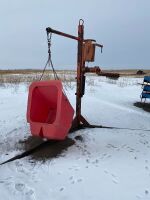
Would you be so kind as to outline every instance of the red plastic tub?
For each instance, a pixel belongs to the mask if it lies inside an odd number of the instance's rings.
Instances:
[[[28,98],[27,113],[27,122],[30,123],[31,134],[35,136],[39,136],[44,138],[58,140],[64,140],[67,135],[71,126],[73,118],[74,112],[74,111],[69,101],[62,91],[62,85],[61,81],[57,80],[54,80],[50,81],[44,81],[34,82],[30,85]]]

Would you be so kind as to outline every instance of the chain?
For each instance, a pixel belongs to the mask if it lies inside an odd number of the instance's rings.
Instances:
[[[44,74],[47,67],[47,66],[51,67],[53,72],[54,78],[56,80],[60,80],[58,76],[56,71],[55,71],[51,56],[51,45],[52,33],[47,33],[47,37],[48,49],[48,59],[46,63],[41,76],[39,80],[42,80]],[[64,89],[65,88],[62,89],[65,96],[67,97],[66,93]]]
[[[52,33],[49,34],[48,32],[47,34],[48,48],[49,62],[49,66],[53,67],[52,68],[55,80],[59,80],[59,78],[54,68],[53,63],[51,57],[51,43]]]
[[[47,33],[47,37],[48,49],[48,59],[46,63],[42,72],[42,74],[39,80],[42,80],[44,74],[47,67],[47,66],[51,67],[54,75],[54,79],[57,80],[59,80],[59,78],[54,68],[53,63],[51,57],[51,43],[52,33]]]

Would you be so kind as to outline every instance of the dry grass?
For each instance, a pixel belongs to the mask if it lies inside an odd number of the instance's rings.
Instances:
[[[31,84],[29,83],[40,80],[41,74],[42,74],[42,70],[22,69],[24,70],[0,70],[0,86],[3,87],[9,87],[9,85],[12,86],[16,87],[22,83],[26,85],[27,87]],[[122,80],[125,79],[127,78],[125,77],[141,77],[141,79],[144,75],[136,75],[137,70],[105,70],[105,72],[113,72],[118,73],[124,78],[119,80],[119,81],[108,79],[107,78],[107,82],[114,84],[120,84],[119,86],[123,87],[124,86],[127,84],[128,86],[127,80]],[[64,84],[65,88],[71,88],[71,89],[76,85],[72,83],[75,83],[76,81],[75,79],[76,73],[75,71],[67,70],[57,70],[57,73],[59,78]],[[43,77],[43,80],[50,80],[54,79],[52,72],[53,71],[47,70],[46,70]],[[92,74],[89,74],[89,79],[87,80],[86,81],[88,85],[93,85],[95,84],[92,78],[90,80],[90,75]],[[150,70],[144,70],[145,75],[149,75],[150,75]]]
[[[42,73],[42,71],[38,70],[1,70],[0,73],[0,87],[4,88],[8,88],[9,87],[14,88],[14,92],[17,92],[18,88],[19,88],[20,84],[25,84],[27,91],[30,84],[35,81],[39,81]],[[72,83],[75,82],[75,72],[69,71],[57,71],[58,76],[61,81],[62,81],[65,88],[65,89],[69,88],[73,89],[75,85],[75,84]],[[42,80],[53,80],[54,78],[52,71],[46,71],[43,76]]]
[[[13,70],[0,70],[0,75],[1,75],[5,74],[3,75],[10,74],[31,74],[38,73],[42,73],[42,70],[36,69],[16,69],[18,70],[15,69]],[[75,73],[75,71],[73,70],[57,70],[57,71],[59,74],[64,73]],[[46,72],[51,74],[52,72],[52,70],[46,70]]]
[[[35,70],[31,72],[27,71],[25,74],[25,70],[21,71],[20,70],[16,72],[16,70],[12,70],[14,71],[5,72],[7,73],[1,71],[0,74],[0,84],[8,83],[13,84],[25,83],[29,83],[31,82],[40,80],[40,79],[42,72],[43,71],[35,71]],[[57,72],[59,79],[63,81],[63,82],[74,81],[76,75],[71,72],[57,71]],[[53,75],[51,71],[46,71],[43,76],[42,80],[50,80],[54,79]],[[12,73],[13,72],[15,73]]]

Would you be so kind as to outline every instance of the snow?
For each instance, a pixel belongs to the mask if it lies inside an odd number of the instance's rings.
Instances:
[[[146,200],[150,199],[150,132],[139,130],[99,129],[85,129],[80,130],[69,136],[74,139],[76,143],[61,154],[59,157],[48,160],[44,164],[39,161],[30,162],[30,157],[28,157],[0,166],[0,193],[1,199],[10,200],[35,200],[45,200],[49,199],[56,200],[84,200],[98,200],[96,199],[108,200],[112,199],[119,200],[137,200],[139,199]],[[150,114],[142,109],[134,106],[135,102],[140,101],[141,86],[136,83],[142,82],[142,79],[132,78],[121,78],[117,81],[109,80],[105,78],[90,76],[86,84],[86,92],[83,99],[82,112],[86,119],[93,124],[100,124],[108,126],[126,127],[140,129],[150,129],[150,125],[149,120]],[[2,162],[13,156],[18,154],[22,151],[19,147],[19,141],[27,139],[30,135],[29,125],[26,122],[27,91],[26,86],[22,84],[16,89],[10,86],[6,88],[0,87],[0,155],[1,153],[0,162]],[[75,86],[72,82],[72,89],[68,88],[67,93],[69,99],[75,108]],[[75,140],[77,135],[82,135],[84,141]]]

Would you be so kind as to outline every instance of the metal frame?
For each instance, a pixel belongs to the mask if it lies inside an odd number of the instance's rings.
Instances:
[[[55,30],[51,28],[50,27],[46,28],[47,34],[52,33],[62,36],[72,39],[76,40],[78,42],[77,61],[77,78],[76,76],[77,81],[76,94],[75,92],[76,98],[76,114],[72,124],[71,132],[85,127],[90,127],[92,128],[97,127],[102,128],[103,126],[90,125],[84,117],[82,116],[81,111],[81,101],[85,91],[85,80],[86,78],[85,73],[95,73],[101,76],[118,77],[119,77],[119,75],[114,73],[103,73],[99,67],[87,67],[85,66],[85,62],[83,58],[83,48],[84,42],[89,41],[89,40],[95,42],[95,46],[100,47],[102,52],[103,45],[99,44],[97,44],[95,40],[91,39],[84,40],[84,22],[81,18],[79,21],[78,30],[78,37],[68,34]]]

